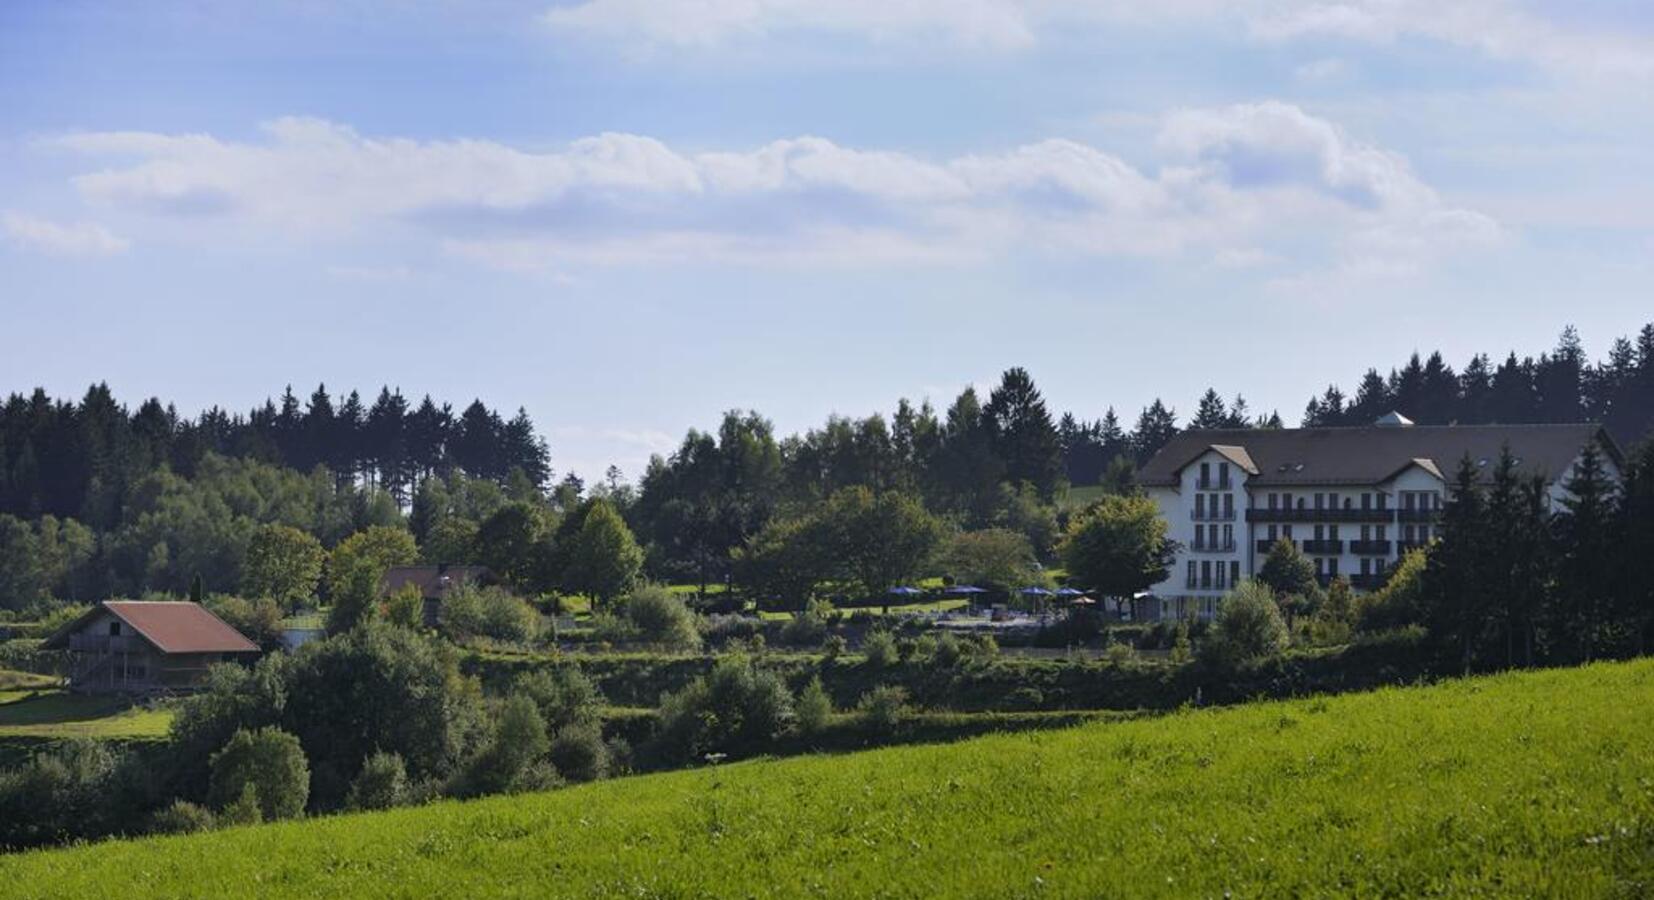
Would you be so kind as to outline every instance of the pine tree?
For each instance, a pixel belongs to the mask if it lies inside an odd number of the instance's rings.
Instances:
[[[1213,388],[1208,388],[1199,401],[1197,413],[1188,426],[1190,430],[1214,430],[1226,427],[1229,419],[1229,411],[1223,400]]]
[[[1151,404],[1142,411],[1130,439],[1137,464],[1141,466],[1172,438],[1177,432],[1175,411],[1167,408],[1157,397]]]
[[[1012,484],[1027,483],[1033,485],[1043,498],[1050,499],[1057,489],[1062,473],[1057,434],[1043,398],[1026,370],[1016,367],[1006,371],[981,412],[987,429],[991,446],[1005,466],[1006,477]]]
[[[1615,488],[1604,467],[1601,452],[1594,440],[1583,448],[1570,477],[1564,482],[1563,511],[1555,517],[1558,586],[1553,621],[1561,637],[1573,648],[1579,659],[1590,660],[1597,654],[1613,598],[1617,556],[1614,523],[1617,517]]]
[[[1462,670],[1468,673],[1476,662],[1486,629],[1488,604],[1485,565],[1487,557],[1484,544],[1487,520],[1482,494],[1476,482],[1478,467],[1467,455],[1460,461],[1440,523],[1441,538],[1430,549],[1427,561],[1423,597],[1427,627],[1432,640],[1444,651],[1457,656]]]

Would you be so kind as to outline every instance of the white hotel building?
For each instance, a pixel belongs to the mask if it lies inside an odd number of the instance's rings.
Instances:
[[[1212,617],[1219,599],[1241,580],[1254,576],[1277,539],[1293,540],[1312,559],[1323,584],[1342,574],[1358,592],[1377,588],[1402,554],[1433,539],[1450,483],[1462,459],[1468,455],[1486,477],[1508,443],[1521,475],[1544,474],[1553,506],[1587,442],[1598,441],[1608,475],[1618,480],[1623,460],[1611,438],[1597,425],[1418,426],[1393,412],[1369,426],[1302,429],[1191,430],[1174,436],[1142,469],[1138,480],[1159,506],[1180,549],[1170,575],[1136,608],[1139,618]]]

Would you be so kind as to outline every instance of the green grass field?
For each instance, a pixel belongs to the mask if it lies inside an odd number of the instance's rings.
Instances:
[[[9,738],[69,738],[80,737],[106,739],[158,739],[167,735],[173,715],[172,710],[135,707],[118,697],[74,695],[60,689],[51,689],[12,692],[18,698],[0,703],[0,741]]]
[[[1482,678],[1427,687],[1180,713],[1166,717],[857,753],[762,761],[612,781],[554,792],[231,830],[202,835],[104,843],[0,859],[0,891],[17,896],[459,896],[479,895],[667,896],[1414,896],[1423,894],[1525,896],[1648,896],[1654,889],[1654,661]]]

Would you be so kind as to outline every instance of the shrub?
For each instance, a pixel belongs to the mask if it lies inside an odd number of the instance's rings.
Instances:
[[[1179,621],[1174,629],[1170,657],[1172,663],[1181,665],[1190,661],[1192,657],[1192,646],[1190,636],[1190,630],[1187,623],[1183,621]]]
[[[1210,653],[1212,660],[1221,664],[1236,665],[1276,655],[1285,649],[1289,641],[1287,628],[1274,597],[1268,587],[1259,582],[1247,580],[1220,601],[1216,618],[1204,645],[1204,650]]]
[[[832,701],[823,686],[819,676],[814,676],[800,693],[796,705],[796,720],[799,731],[806,735],[814,735],[823,731],[829,723],[832,712]]]
[[[230,596],[216,595],[208,598],[204,605],[216,615],[263,649],[269,650],[281,647],[283,638],[282,608],[275,600],[264,598],[253,600]]]
[[[548,757],[560,776],[570,781],[582,782],[602,779],[608,775],[610,768],[609,750],[603,740],[600,729],[595,723],[568,724],[556,731],[551,741]]]
[[[805,610],[796,614],[786,622],[781,631],[781,642],[795,646],[810,645],[820,643],[827,634],[832,610],[831,604],[824,600],[811,600],[806,606]]]
[[[958,665],[964,660],[966,650],[962,642],[951,632],[945,632],[939,637],[934,639],[933,646],[930,656],[931,663],[940,668],[952,668]]]
[[[208,831],[216,827],[216,821],[212,812],[205,807],[179,799],[158,811],[151,817],[149,831],[156,834],[181,834]]]
[[[406,804],[409,793],[405,764],[400,756],[394,753],[377,752],[364,760],[361,770],[352,782],[345,801],[345,807],[350,810],[365,810],[386,809]]]
[[[721,658],[708,675],[697,679],[680,691],[667,695],[661,703],[659,741],[664,754],[681,760],[694,759],[709,753],[740,753],[759,747],[785,733],[793,724],[795,715],[790,694],[779,674],[758,667],[745,655],[733,654]]]
[[[894,666],[899,662],[900,657],[895,638],[888,630],[879,629],[870,632],[864,640],[863,651],[866,666],[875,669],[886,669]]]
[[[233,801],[223,807],[217,817],[217,822],[225,827],[260,824],[264,819],[257,789],[253,783],[246,783]]]
[[[308,764],[298,738],[277,728],[268,727],[255,730],[238,729],[225,746],[212,756],[210,763],[209,801],[221,809],[239,801],[250,791],[255,799],[262,819],[273,820],[297,817],[303,813],[310,791],[310,774]]]
[[[909,715],[907,691],[903,687],[892,685],[881,685],[865,693],[858,702],[857,709],[861,723],[870,732],[877,735],[893,734]]]
[[[640,640],[666,648],[690,650],[698,648],[701,643],[697,615],[678,598],[661,586],[651,585],[635,591],[627,597],[624,608],[626,617],[634,627]]]
[[[842,635],[832,634],[826,637],[822,644],[822,652],[825,658],[829,660],[835,659],[847,652],[848,646],[847,642]]]
[[[444,596],[439,613],[439,626],[444,634],[454,640],[477,637],[517,643],[526,643],[538,638],[541,625],[540,616],[530,604],[497,586],[481,587],[463,585]]]
[[[467,797],[533,789],[546,783],[548,776],[535,768],[549,750],[550,744],[545,722],[532,698],[522,694],[513,694],[503,703],[491,739],[468,763],[451,789],[456,796]],[[549,778],[555,780],[554,769]]]
[[[1108,645],[1104,655],[1104,660],[1114,667],[1122,667],[1130,664],[1136,660],[1136,654],[1131,645],[1123,642],[1116,642]]]
[[[604,699],[595,682],[577,666],[556,666],[518,674],[512,685],[512,692],[527,696],[533,700],[550,729],[558,730],[567,726],[595,724],[599,718]]]

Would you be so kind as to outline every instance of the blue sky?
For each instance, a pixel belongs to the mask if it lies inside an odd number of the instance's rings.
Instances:
[[[1441,348],[1456,367],[1474,350],[1539,352],[1572,322],[1593,355],[1654,317],[1654,16],[1642,2],[1168,0],[1158,3],[984,0],[538,0],[18,2],[0,8],[0,389],[75,394],[104,379],[129,403],[158,394],[189,412],[214,403],[243,410],[283,387],[399,385],[405,392],[528,410],[550,439],[556,468],[593,476],[614,461],[634,477],[647,457],[731,407],[759,408],[785,432],[926,397],[943,407],[964,384],[990,384],[1007,365],[1029,366],[1053,406],[1092,418],[1112,404],[1127,418],[1158,395],[1185,413],[1208,384],[1295,420],[1308,394],[1419,349]]]

